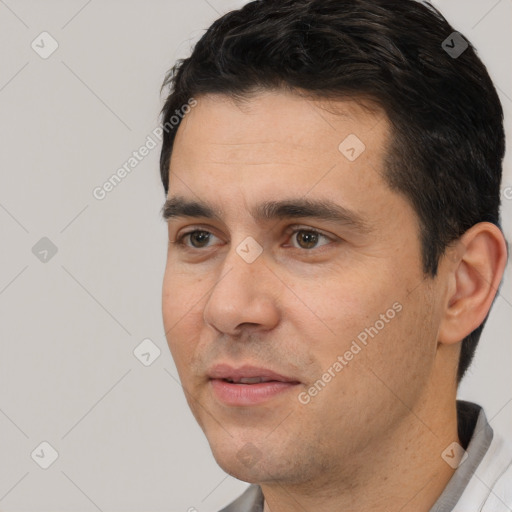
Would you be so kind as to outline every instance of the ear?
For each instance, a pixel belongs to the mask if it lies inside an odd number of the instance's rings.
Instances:
[[[492,223],[482,222],[476,224],[464,233],[453,247],[447,250],[444,257],[448,275],[448,286],[444,313],[439,332],[439,339],[441,343],[452,344],[460,342],[483,322],[490,309],[503,274],[507,259],[507,248],[505,239],[500,229]]]

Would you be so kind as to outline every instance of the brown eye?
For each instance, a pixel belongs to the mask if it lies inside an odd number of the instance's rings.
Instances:
[[[295,239],[299,249],[312,249],[317,247],[321,237],[328,241],[330,241],[328,237],[317,231],[313,230],[300,229],[295,231],[292,239]],[[320,245],[325,245],[324,243]]]
[[[318,241],[318,234],[313,232],[303,231],[297,233],[296,239],[301,248],[308,249],[315,247]]]
[[[195,248],[202,248],[206,247],[210,239],[211,234],[207,231],[200,230],[196,230],[185,234],[181,236],[179,240],[180,244],[187,246],[186,242],[186,238],[189,238],[190,242],[190,247]]]

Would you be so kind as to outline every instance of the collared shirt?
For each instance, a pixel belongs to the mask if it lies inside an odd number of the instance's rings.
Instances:
[[[467,456],[456,470],[444,490],[429,512],[512,512],[512,445],[501,436],[493,431],[482,408],[476,404],[457,400],[458,434]],[[242,495],[220,512],[263,512],[264,498],[261,488],[257,485],[250,485]]]

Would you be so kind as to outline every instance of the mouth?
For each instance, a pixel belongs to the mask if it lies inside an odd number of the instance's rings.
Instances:
[[[240,384],[256,384],[270,382],[286,382],[285,380],[268,378],[266,377],[248,377],[232,378],[231,377],[220,379],[229,383]]]
[[[208,373],[211,387],[214,395],[222,404],[232,406],[248,406],[260,404],[268,401],[290,391],[300,385],[300,381],[292,377],[285,376],[270,370],[247,365],[237,368],[226,365],[216,365]]]

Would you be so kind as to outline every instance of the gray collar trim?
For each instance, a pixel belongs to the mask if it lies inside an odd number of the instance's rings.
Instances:
[[[481,407],[470,402],[458,401],[457,406],[459,422],[459,432],[461,432],[461,424],[463,421],[467,422],[462,428],[469,428],[474,425],[472,436],[466,449],[467,459],[458,467],[439,498],[429,512],[440,512],[451,511],[459,500],[476,470],[486,453],[493,439],[493,430],[487,420],[485,413]]]

